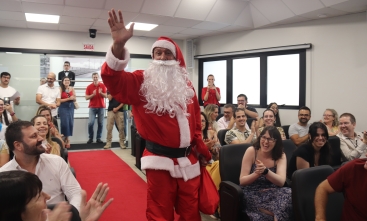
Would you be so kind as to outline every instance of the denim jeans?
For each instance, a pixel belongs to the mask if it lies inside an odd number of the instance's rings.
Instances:
[[[94,133],[94,124],[96,117],[97,114],[98,116],[98,123],[97,134],[96,138],[99,139],[101,139],[102,130],[103,128],[104,112],[105,108],[89,108],[89,118],[88,127],[89,139],[93,139]]]

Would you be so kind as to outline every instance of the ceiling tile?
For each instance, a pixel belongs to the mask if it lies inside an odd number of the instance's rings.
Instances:
[[[288,24],[302,22],[312,20],[309,18],[298,16],[294,16],[296,17],[292,17],[275,23],[278,24]]]
[[[126,24],[133,20],[138,14],[138,13],[127,12],[123,11],[122,13],[124,21]],[[98,18],[107,20],[109,18],[108,11],[109,10],[102,10],[102,11],[99,17]]]
[[[312,19],[320,19],[319,16],[320,15],[326,15],[327,17],[331,17],[343,15],[347,14],[347,12],[342,11],[330,8],[325,8],[321,9],[307,13],[306,13],[299,16],[304,17]]]
[[[84,25],[77,25],[63,24],[59,24],[59,30],[70,31],[80,32],[84,32],[88,33],[89,31],[90,26]]]
[[[14,27],[21,28],[27,28],[27,23],[26,21],[14,20],[8,20],[0,19],[0,26]]]
[[[153,24],[163,24],[165,22],[170,19],[170,17],[162,16],[151,15],[145,14],[139,14],[135,19],[134,17],[134,22],[148,23]]]
[[[181,27],[191,27],[195,25],[200,23],[202,21],[189,19],[179,18],[171,18],[166,21],[167,22],[161,23],[164,25],[174,26]]]
[[[87,25],[92,26],[96,19],[86,18],[75,17],[65,16],[61,16],[60,19],[59,23],[62,24],[80,25]]]
[[[178,39],[182,40],[196,38],[197,36],[190,35],[180,34],[173,34],[169,36],[170,38],[174,39]]]
[[[216,31],[225,32],[223,33],[228,32],[235,32],[247,30],[251,29],[253,27],[249,27],[237,26],[231,25],[233,26],[229,26],[218,30]]]
[[[272,22],[276,22],[291,17],[295,16],[295,14],[280,0],[254,0],[250,2],[258,11],[270,21]]]
[[[63,9],[64,11],[64,6],[60,5],[56,5],[44,4],[36,3],[22,2],[23,10],[26,13],[36,13],[43,14],[58,15],[62,15]]]
[[[84,7],[88,8],[103,9],[105,1],[99,0],[65,0],[65,5],[67,6]]]
[[[167,36],[172,35],[172,33],[164,32],[157,32],[149,31],[143,36],[150,37],[155,37],[157,38],[163,36]]]
[[[205,21],[203,22],[202,22],[192,27],[192,28],[197,29],[212,30],[216,30],[229,26],[228,24],[222,24],[213,22]]]
[[[179,5],[181,0],[147,0],[149,1],[145,1],[141,11],[142,13],[159,15],[168,16],[173,16],[177,9],[178,5]]]
[[[170,34],[174,33],[177,33],[181,31],[187,29],[184,27],[178,27],[170,26],[160,25],[153,29],[154,31],[155,32],[161,32],[172,33]]]
[[[217,1],[216,3],[210,12],[206,19],[206,21],[210,21],[229,24],[233,24],[239,16],[249,3],[248,2],[234,1],[228,1],[220,0],[222,1]]]
[[[64,5],[64,0],[20,0],[23,2],[29,2],[40,3],[51,4]]]
[[[367,9],[367,0],[349,0],[349,1],[334,5],[330,6],[330,8],[331,8],[343,11],[352,12],[359,12],[366,11]]]
[[[321,0],[322,3],[327,7],[337,4],[344,2],[346,2],[349,0]]]
[[[235,22],[234,25],[242,26],[247,27],[254,27],[252,15],[251,9],[250,5],[244,9],[239,16]]]
[[[201,35],[213,32],[213,31],[208,30],[196,29],[189,28],[184,30],[178,33],[182,34],[195,35]]]
[[[97,18],[93,24],[94,26],[98,26],[100,27],[103,26],[101,27],[105,26],[108,27],[109,25],[108,24],[108,20],[98,19]]]
[[[322,4],[320,0],[306,0],[308,1],[300,0],[282,0],[285,5],[297,15],[303,14],[312,11],[317,10],[323,8],[325,8],[324,4]]]
[[[19,1],[5,0],[0,0],[0,9],[3,11],[22,11],[21,3]]]
[[[201,1],[193,0],[182,0],[175,14],[175,17],[200,20],[205,20],[205,19],[214,5],[216,1],[217,0],[204,0],[206,1],[200,0]]]
[[[41,23],[35,22],[27,22],[27,26],[28,28],[39,29],[58,30],[58,24]]]
[[[4,11],[0,11],[0,19],[13,20],[25,20],[23,21],[27,20],[25,18],[25,14],[22,12],[16,12]]]
[[[129,12],[139,12],[143,4],[144,0],[132,0],[134,1],[128,0],[107,0],[106,2],[105,9],[110,10],[113,8],[116,10],[121,10]]]
[[[251,13],[253,21],[254,28],[260,27],[268,24],[271,23],[268,19],[263,16],[253,5],[250,5]]]
[[[87,18],[98,18],[101,13],[102,10],[100,9],[93,9],[85,8],[73,7],[65,6],[64,10],[63,11],[62,15],[75,16]]]

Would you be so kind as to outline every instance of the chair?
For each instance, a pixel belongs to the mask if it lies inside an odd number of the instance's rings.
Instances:
[[[226,132],[230,129],[222,129],[224,130],[219,130],[217,136],[219,141],[221,145],[222,146],[227,145],[225,142],[225,136]]]
[[[220,215],[222,221],[240,221],[249,220],[246,214],[242,212],[242,207],[244,194],[239,184],[239,180],[243,156],[248,147],[252,146],[252,144],[248,143],[246,144],[238,144],[226,145],[221,147],[219,156],[220,166],[220,174],[222,182],[220,184],[219,194],[220,196]]]
[[[71,217],[70,221],[81,221],[81,218],[80,218],[78,210],[72,205],[71,206],[70,212],[72,213],[72,217]],[[48,204],[47,207],[48,209],[53,210],[56,205],[57,204]]]
[[[284,128],[283,129],[286,137],[286,139],[290,139],[289,136],[289,129],[290,125],[284,125],[280,127]]]
[[[217,122],[222,116],[223,118],[224,114],[218,114],[217,118],[216,119]]]
[[[298,148],[297,147],[292,140],[286,139],[288,140],[283,140],[283,144],[284,152],[286,156],[287,160],[287,168],[289,164],[294,151]]]
[[[331,147],[332,155],[332,162],[334,166],[333,167],[335,170],[339,168],[342,163],[342,152],[340,148],[340,138],[336,136],[330,136],[328,140],[329,143]]]
[[[315,220],[314,198],[316,189],[321,182],[325,180],[328,176],[334,172],[334,170],[331,166],[327,165],[324,165],[305,169],[301,169],[294,172],[292,178],[292,200],[295,219],[297,221],[304,221]],[[334,193],[329,195],[326,210],[326,220],[331,220],[336,221],[340,220],[342,211],[342,207],[344,200],[343,193]]]

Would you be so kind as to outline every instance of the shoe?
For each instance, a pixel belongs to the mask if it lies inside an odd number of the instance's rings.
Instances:
[[[125,143],[121,141],[119,142],[120,144],[120,148],[122,149],[126,149]]]
[[[97,139],[96,142],[97,143],[104,143],[101,139]]]
[[[106,145],[102,148],[106,149],[110,149],[111,147],[111,143],[106,143]]]
[[[90,139],[87,141],[87,144],[91,144],[93,141],[94,140]]]

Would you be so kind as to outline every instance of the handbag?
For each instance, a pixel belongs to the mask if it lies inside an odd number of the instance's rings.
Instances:
[[[76,101],[72,102],[74,103],[74,109],[78,109],[79,107],[78,103]]]
[[[211,177],[206,168],[207,167],[201,167],[201,172],[200,179],[201,183],[199,189],[199,209],[202,213],[210,215],[214,214],[218,206],[219,202],[219,195],[216,187]]]

